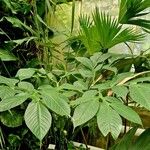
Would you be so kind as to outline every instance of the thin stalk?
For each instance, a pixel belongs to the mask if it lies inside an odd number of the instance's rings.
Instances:
[[[4,62],[1,60],[1,62],[3,66],[9,77],[11,77],[11,76]]]
[[[130,46],[128,45],[130,44],[125,43],[127,42],[124,42],[125,44],[129,49],[133,57],[133,55],[134,55],[132,50]]]
[[[127,130],[127,120],[125,118],[124,123],[124,133],[122,134],[126,134]],[[128,106],[129,100],[129,96],[127,94],[126,99],[125,105]]]
[[[110,132],[107,136],[106,145],[106,150],[109,150],[110,144]]]
[[[84,142],[85,145],[87,150],[89,149],[88,146],[84,133],[81,127],[81,132]]]
[[[71,23],[71,34],[72,34],[74,26],[75,14],[75,0],[73,0],[72,3],[72,10]]]

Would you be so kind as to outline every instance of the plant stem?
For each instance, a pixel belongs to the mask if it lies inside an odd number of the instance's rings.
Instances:
[[[1,62],[3,66],[9,77],[11,77],[11,76],[4,62],[1,60]]]
[[[127,128],[127,120],[125,118],[124,122],[125,120],[124,124],[125,128],[124,126],[124,134],[126,134]],[[127,94],[126,99],[125,105],[128,106],[128,105],[129,99],[128,101],[129,97],[129,94],[128,96]]]
[[[89,149],[88,146],[84,133],[81,127],[81,132],[84,142],[85,145],[87,150]]]
[[[106,150],[108,150],[110,146],[110,132],[107,136],[106,146]]]

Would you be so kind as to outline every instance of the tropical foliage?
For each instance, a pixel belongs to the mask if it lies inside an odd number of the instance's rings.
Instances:
[[[14,0],[12,1],[6,0],[0,2],[1,11],[0,26],[0,58],[1,62],[0,83],[0,145],[2,149],[16,150],[26,146],[29,149],[39,149],[43,150],[47,149],[49,144],[52,143],[56,145],[55,149],[62,150],[69,149],[72,140],[81,132],[85,143],[87,144],[83,129],[87,126],[90,131],[95,125],[102,135],[107,138],[106,149],[110,148],[109,142],[112,136],[113,144],[121,137],[122,124],[126,126],[129,122],[133,126],[143,127],[142,119],[134,109],[136,107],[141,107],[150,111],[149,92],[150,94],[150,59],[148,50],[142,51],[137,56],[133,53],[129,43],[141,43],[142,41],[149,32],[149,21],[137,17],[146,16],[149,12],[142,12],[148,8],[150,3],[146,0],[131,0],[121,1],[119,15],[118,19],[112,17],[104,12],[100,12],[97,6],[91,16],[81,15],[79,19],[80,27],[79,35],[74,36],[73,32],[75,7],[75,0],[72,4],[72,19],[71,32],[64,49],[58,50],[58,44],[53,42],[52,39],[57,34],[56,30],[52,29],[50,23],[52,20],[48,17],[55,13],[56,7],[62,3],[67,3],[67,1],[53,1],[49,0],[41,1],[26,1],[22,0],[18,1]],[[110,149],[143,149],[141,144],[144,140],[144,146],[149,143],[148,137],[149,129],[139,136],[137,140],[132,144],[130,143],[137,128],[133,128],[129,133],[125,134],[123,138]],[[124,54],[110,53],[109,49],[119,44],[125,44],[131,52],[131,54]],[[124,27],[124,24],[131,24],[137,25],[146,31],[137,30],[133,27]]]

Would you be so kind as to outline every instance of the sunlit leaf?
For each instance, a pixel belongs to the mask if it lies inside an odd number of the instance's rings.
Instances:
[[[41,141],[42,141],[42,140],[45,136],[50,128],[52,119],[51,120],[51,115],[47,108],[40,102],[35,102],[37,103],[31,102],[28,106],[25,112],[25,122],[28,127],[35,136]]]

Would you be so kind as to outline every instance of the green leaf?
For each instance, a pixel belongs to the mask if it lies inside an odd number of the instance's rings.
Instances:
[[[94,76],[94,72],[88,69],[81,68],[83,69],[79,69],[79,73],[84,77],[92,78]]]
[[[121,118],[115,110],[113,110],[105,101],[100,104],[100,108],[97,115],[97,122],[99,129],[105,137],[109,132],[112,134],[112,135],[114,139],[118,139],[117,138],[119,135],[121,131],[122,126],[122,122]]]
[[[150,85],[148,84],[136,84],[134,85],[130,85],[129,87],[130,95],[133,101],[137,102],[137,103],[146,108],[149,110],[150,110],[150,96],[149,98],[150,90]]]
[[[100,91],[106,90],[111,88],[110,83],[108,82],[103,82],[105,83],[101,83],[93,86],[91,87],[94,88],[95,90],[95,88],[99,90]]]
[[[21,114],[21,113],[14,110],[10,111],[12,112],[6,111],[7,112],[2,112],[0,115],[0,120],[3,124],[4,125],[8,127],[14,128],[15,127],[21,126],[23,121],[23,114]]]
[[[67,83],[65,83],[61,85],[60,88],[60,89],[64,89],[76,91],[82,92],[82,89],[79,88],[74,85]]]
[[[75,100],[71,101],[70,104],[74,106],[75,105],[76,106],[82,103],[89,102],[87,101],[91,101],[96,98],[95,97],[97,93],[97,91],[95,90],[87,90],[89,91],[85,91],[82,96],[83,97],[80,97]]]
[[[91,70],[95,69],[93,67],[92,61],[89,59],[85,57],[76,57],[77,62],[78,61],[87,68]]]
[[[92,98],[94,99],[90,99],[92,100],[84,103],[82,103],[76,107],[72,118],[74,127],[75,128],[80,125],[84,124],[85,123],[91,119],[95,116],[98,110],[99,106],[99,102],[97,98]]]
[[[134,136],[137,129],[137,127],[135,127],[133,128],[123,136],[119,142],[109,149],[112,150],[149,150],[150,144],[150,140],[149,136],[150,134],[150,130],[149,128],[145,130],[141,135],[140,133],[140,136],[135,139],[135,137]]]
[[[3,99],[10,97],[13,97],[15,94],[15,90],[14,89],[7,86],[2,85],[1,87],[0,85],[0,98]]]
[[[28,37],[21,39],[13,40],[9,41],[5,41],[5,43],[7,43],[12,42],[16,44],[15,46],[22,45],[20,44],[26,43],[27,44],[31,41],[35,39],[37,39],[37,37],[34,37],[30,36],[32,37]]]
[[[150,7],[150,1],[148,0],[128,0],[124,1],[126,0],[121,0],[119,11],[119,19],[118,19],[120,23],[125,24],[131,24],[140,26],[146,29],[150,30],[150,22],[149,20],[138,18],[141,17],[143,18],[144,16],[149,14],[149,12],[143,12]]]
[[[48,110],[41,102],[35,102],[37,103],[30,102],[25,112],[25,122],[27,126],[36,137],[41,141],[42,141],[42,140],[47,133],[51,126],[51,121],[52,121],[50,112]]]
[[[70,116],[70,108],[68,102],[67,104],[68,98],[63,95],[62,95],[55,90],[50,89],[46,90],[47,89],[41,89],[40,94],[41,92],[42,101],[47,107],[56,113],[62,116],[64,116],[62,115]]]
[[[117,70],[118,71],[116,67],[113,67],[109,65],[104,65],[102,69],[108,70],[115,73],[116,74],[117,74]]]
[[[106,100],[109,100],[110,104],[110,107],[111,105],[113,109],[119,114],[123,117],[132,122],[142,125],[141,119],[140,118],[138,114],[128,106],[126,106],[117,99],[113,97],[106,97]]]
[[[3,21],[5,19],[9,22],[15,27],[22,28],[24,28],[31,32],[31,33],[36,35],[36,33],[33,29],[32,31],[32,28],[31,28],[25,24],[20,20],[18,18],[12,17],[8,16],[10,17],[5,17],[0,20],[1,21]]]
[[[91,60],[94,66],[95,66],[99,63],[104,63],[104,61],[105,61],[112,56],[110,55],[112,54],[106,53],[107,54],[103,54],[100,52],[96,52],[98,53],[94,53],[94,55],[90,57]]]
[[[8,78],[1,76],[0,77],[0,84],[5,84],[11,87],[12,86],[13,86],[20,80]]]
[[[5,110],[10,110],[10,109],[20,105],[29,98],[29,95],[25,93],[21,93],[19,94],[18,94],[14,96],[6,98],[1,101],[0,102],[0,112],[7,111]]]
[[[16,77],[17,77],[21,80],[27,79],[32,77],[34,75],[35,71],[35,69],[33,68],[23,68],[25,69],[21,69],[17,72]]]
[[[18,83],[18,87],[22,90],[28,91],[29,92],[33,92],[34,91],[34,87],[31,83],[23,81]]]
[[[132,140],[137,129],[138,128],[133,127],[135,128],[130,129],[123,137],[124,138],[120,138],[122,139],[116,144],[112,147],[111,146],[110,150],[131,150],[130,147],[132,143]]]
[[[123,97],[121,98],[126,99],[127,93],[128,95],[128,90],[126,86],[120,85],[118,86],[114,86],[113,85],[112,90],[117,96],[118,97]]]
[[[146,129],[136,140],[135,143],[131,145],[131,149],[134,150],[143,150],[141,149],[145,150],[149,150],[150,148],[150,128]]]
[[[0,60],[5,61],[16,61],[17,59],[14,55],[7,50],[4,50],[0,49]]]

